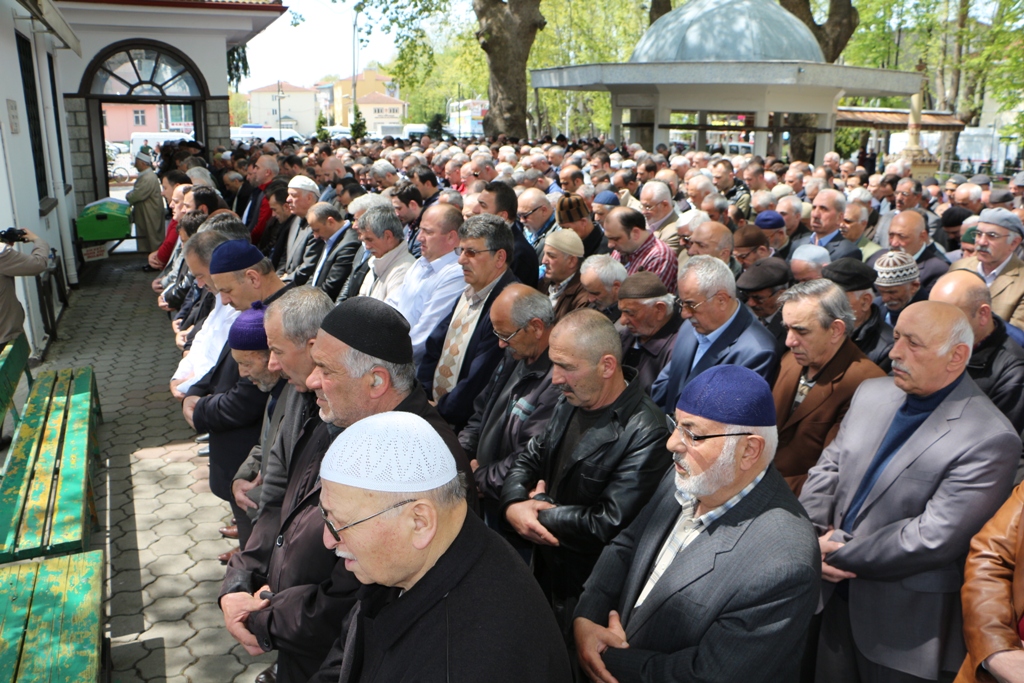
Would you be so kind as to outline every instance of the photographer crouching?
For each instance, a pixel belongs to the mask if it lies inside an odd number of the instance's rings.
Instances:
[[[25,316],[24,310],[16,296],[14,278],[18,276],[32,276],[42,273],[47,267],[47,261],[50,248],[47,242],[27,229],[10,228],[0,232],[0,350],[21,334]],[[24,253],[13,245],[18,242],[31,242],[33,246],[31,253]]]

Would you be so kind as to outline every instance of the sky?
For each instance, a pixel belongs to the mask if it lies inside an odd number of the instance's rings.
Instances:
[[[352,75],[352,39],[353,13],[349,6],[324,0],[286,0],[285,4],[293,11],[303,16],[305,20],[296,27],[291,26],[291,14],[286,12],[265,30],[248,43],[247,54],[251,75],[240,82],[239,91],[245,93],[255,88],[273,84],[280,80],[299,86],[310,87],[324,76],[332,74],[345,78]],[[396,51],[391,37],[376,30],[369,39],[369,44],[361,47],[357,58],[357,71],[361,71],[369,61],[386,63],[394,58]],[[360,27],[368,20],[363,14],[360,19]]]

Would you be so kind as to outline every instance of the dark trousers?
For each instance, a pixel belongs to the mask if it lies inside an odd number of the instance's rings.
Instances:
[[[867,660],[856,647],[852,632],[848,602],[835,593],[826,605],[821,617],[821,628],[819,636],[815,678],[818,683],[943,683],[952,682],[955,677],[954,672],[943,672],[937,682],[911,675]]]
[[[238,535],[239,547],[244,550],[253,529],[253,524],[249,517],[244,510],[237,505],[232,496],[229,502],[235,521],[238,531]]]

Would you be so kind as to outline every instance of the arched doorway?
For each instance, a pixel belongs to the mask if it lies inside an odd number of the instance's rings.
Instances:
[[[207,127],[206,112],[209,90],[201,72],[187,56],[169,44],[151,40],[133,39],[112,44],[96,55],[84,72],[78,95],[84,99],[87,116],[93,185],[96,197],[110,196],[111,188],[108,173],[108,142],[125,143],[131,138],[120,133],[189,133],[196,139],[205,140]],[[114,129],[113,114],[116,110],[118,136],[113,140],[105,139]]]

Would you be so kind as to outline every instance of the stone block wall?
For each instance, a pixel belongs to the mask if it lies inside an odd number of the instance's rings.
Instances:
[[[231,150],[229,101],[226,97],[207,100],[206,106],[207,140],[203,141],[211,151],[219,145]]]
[[[76,204],[79,211],[87,204],[96,200],[95,181],[89,138],[88,117],[85,98],[65,96],[64,100],[72,173]]]

